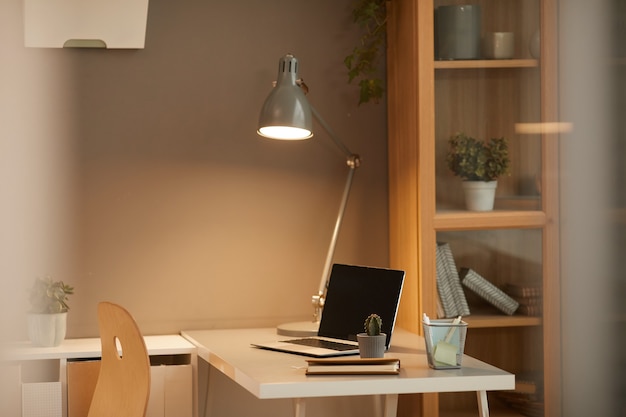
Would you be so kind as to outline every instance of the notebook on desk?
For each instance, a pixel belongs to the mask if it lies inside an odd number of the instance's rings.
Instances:
[[[251,343],[255,347],[315,357],[328,357],[358,354],[357,333],[363,332],[364,320],[370,314],[375,313],[382,317],[382,331],[387,334],[386,349],[390,346],[405,275],[404,271],[390,269],[338,264],[334,264],[332,269],[317,337],[285,339],[264,343]]]

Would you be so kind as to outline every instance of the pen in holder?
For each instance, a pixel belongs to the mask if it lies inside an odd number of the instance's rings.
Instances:
[[[453,369],[461,367],[465,341],[467,330],[467,323],[463,322],[460,316],[454,319],[441,319],[431,320],[424,316],[423,327],[427,353],[428,363],[431,368],[438,369]]]

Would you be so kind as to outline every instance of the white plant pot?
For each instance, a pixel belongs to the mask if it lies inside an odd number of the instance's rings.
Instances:
[[[495,193],[497,185],[497,181],[463,181],[463,187],[465,195],[466,208],[471,211],[489,211],[493,210],[495,198]]]
[[[386,333],[381,333],[380,335],[372,336],[368,336],[366,332],[357,334],[357,339],[359,347],[360,358],[380,358],[384,357],[386,338]]]
[[[60,345],[64,339],[66,334],[66,326],[67,312],[62,313],[48,314],[34,314],[32,313],[27,315],[28,335],[29,339],[35,346],[52,347]]]

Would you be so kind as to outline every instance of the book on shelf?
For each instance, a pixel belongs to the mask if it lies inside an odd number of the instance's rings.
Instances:
[[[542,289],[541,283],[535,282],[531,283],[515,283],[517,284],[510,283],[506,285],[506,291],[520,304],[517,313],[529,316],[541,316],[543,304]]]
[[[522,315],[531,316],[539,316],[543,315],[542,304],[528,305],[522,304],[520,301],[520,305],[517,312]]]
[[[516,298],[517,302],[520,304],[518,310],[517,308],[517,313],[526,316],[541,316],[543,313],[543,299],[541,298],[526,299],[522,298]]]
[[[436,249],[436,281],[438,294],[443,312],[443,316],[437,316],[447,318],[470,315],[470,310],[461,283],[456,265],[449,244],[444,242],[438,242]]]
[[[473,270],[468,268],[462,268],[460,274],[462,278],[462,284],[507,315],[513,315],[519,306],[518,302]]]
[[[530,283],[508,283],[506,286],[506,292],[513,297],[525,299],[530,298],[542,298],[542,286],[540,282],[532,282]]]
[[[307,364],[306,375],[360,375],[397,375],[400,371],[400,359],[396,358],[329,358],[327,359],[311,359],[307,360]]]
[[[521,305],[532,306],[541,306],[543,302],[543,298],[541,297],[525,297],[527,298],[513,296],[513,298],[517,300]]]

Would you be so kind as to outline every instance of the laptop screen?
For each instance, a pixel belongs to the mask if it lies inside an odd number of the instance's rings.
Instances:
[[[373,313],[378,314],[382,320],[382,332],[387,334],[386,344],[388,348],[395,323],[396,316],[404,279],[405,271],[370,267],[334,264],[332,269],[318,333],[319,336],[350,340],[356,341],[356,334],[364,331],[364,322],[367,316]]]

